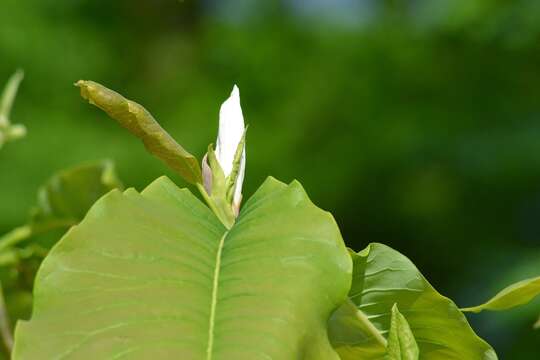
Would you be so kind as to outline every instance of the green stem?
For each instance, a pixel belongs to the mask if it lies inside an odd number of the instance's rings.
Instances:
[[[8,355],[11,354],[13,346],[13,338],[10,327],[9,323],[9,319],[3,293],[2,286],[0,283],[0,334],[1,336]]]
[[[4,235],[0,237],[0,251],[10,247],[19,243],[29,238],[32,234],[32,229],[30,225],[25,225],[16,228]]]
[[[387,342],[386,338],[383,337],[379,331],[367,317],[361,310],[357,309],[355,313],[357,318],[373,336],[382,346],[387,347]],[[353,305],[356,309],[356,306],[353,302]],[[352,302],[350,299],[348,301]]]
[[[217,214],[217,209],[215,206],[215,205],[209,196],[205,189],[203,184],[199,183],[196,183],[197,188],[207,204],[214,213]]]
[[[202,183],[197,183],[196,185],[199,191],[205,200],[209,207],[214,213],[226,228],[229,229],[231,228],[233,223],[234,223],[234,220],[229,220],[223,213],[210,196],[209,196],[204,187]]]
[[[5,234],[0,237],[0,251],[4,250],[20,243],[28,239],[33,236],[48,232],[54,230],[64,228],[69,228],[77,224],[78,220],[68,219],[63,219],[61,220],[57,220],[45,222],[37,225],[29,225],[29,224],[18,227]]]

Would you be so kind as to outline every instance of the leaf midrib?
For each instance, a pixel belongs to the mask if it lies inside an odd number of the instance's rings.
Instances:
[[[219,242],[218,247],[216,254],[214,274],[213,278],[212,293],[210,308],[209,325],[208,335],[207,354],[207,360],[211,360],[213,355],[214,332],[215,322],[215,317],[217,304],[218,290],[220,272],[221,266],[221,262],[222,250],[224,245],[225,239],[229,232],[230,231],[225,231]]]

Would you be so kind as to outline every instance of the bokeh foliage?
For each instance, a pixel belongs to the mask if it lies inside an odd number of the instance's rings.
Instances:
[[[537,1],[442,0],[330,2],[272,1],[264,2],[230,1],[116,0],[3,0],[0,9],[0,78],[3,82],[18,66],[25,69],[26,77],[11,115],[13,121],[28,126],[27,137],[0,150],[0,234],[22,223],[35,200],[36,191],[55,171],[94,159],[113,158],[124,183],[141,189],[163,173],[186,185],[101,113],[85,105],[71,84],[80,79],[95,79],[145,105],[178,141],[201,157],[216,133],[219,104],[225,99],[233,83],[239,84],[246,121],[251,125],[247,143],[248,163],[244,194],[249,196],[269,173],[286,181],[298,177],[317,204],[333,213],[349,246],[359,251],[372,241],[385,243],[408,255],[441,293],[453,297],[461,307],[479,303],[510,282],[538,275],[540,260],[540,58],[540,7]],[[540,307],[537,302],[506,314],[483,314],[470,316],[480,335],[492,343],[502,358],[530,359],[540,338],[540,332],[531,328]],[[10,302],[14,308],[26,300]]]

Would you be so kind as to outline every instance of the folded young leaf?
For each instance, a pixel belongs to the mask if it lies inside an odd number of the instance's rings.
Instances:
[[[193,184],[202,183],[201,168],[197,159],[180,145],[164,130],[144,107],[107,88],[102,85],[92,81],[86,81],[80,80],[76,84],[80,89],[82,97],[101,109],[142,141],[147,149],[179,174],[187,181]]]
[[[505,288],[498,293],[492,298],[483,304],[477,306],[460,309],[463,311],[477,313],[484,310],[503,310],[526,304],[527,303],[540,294],[540,277],[537,277],[520,281]]]
[[[349,298],[363,315],[382,336],[388,336],[391,326],[392,306],[396,303],[401,313],[405,316],[416,339],[420,353],[424,358],[432,360],[492,360],[497,358],[492,348],[474,333],[463,314],[451,300],[439,294],[428,282],[409,259],[396,251],[382,244],[373,243],[358,254],[351,252],[354,266],[353,281],[349,294]],[[341,325],[353,322],[352,317],[347,323],[341,308],[330,319],[330,340],[343,360],[371,359],[368,354],[372,354],[375,349],[380,349],[380,343],[375,336],[355,333],[363,329],[359,327],[345,327]],[[335,316],[341,313],[341,317]]]
[[[396,303],[392,308],[391,322],[388,340],[388,344],[386,360],[418,360],[419,356],[419,349],[413,334],[407,321],[404,316],[400,313]]]
[[[330,314],[346,299],[351,280],[352,264],[333,217],[312,204],[298,181],[287,185],[269,178],[246,203],[231,229],[227,230],[213,213],[186,189],[180,189],[163,176],[140,193],[131,188],[125,192],[114,191],[99,200],[80,224],[72,228],[48,255],[38,273],[34,290],[34,310],[30,321],[17,323],[13,360],[62,358],[85,359],[182,359],[225,360],[235,359],[316,360],[340,360],[328,341],[327,324]]]

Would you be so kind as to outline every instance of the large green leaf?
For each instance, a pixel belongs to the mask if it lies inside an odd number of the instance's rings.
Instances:
[[[540,294],[540,277],[538,277],[520,281],[505,288],[498,293],[492,298],[483,304],[473,307],[463,308],[462,311],[474,312],[477,313],[484,310],[503,310],[522,305],[527,303]]]
[[[419,356],[419,350],[413,334],[407,321],[404,316],[400,313],[396,304],[392,307],[391,324],[388,339],[387,356],[387,360],[418,360]]]
[[[353,281],[349,295],[350,300],[355,304],[357,313],[347,312],[351,315],[347,321],[342,308],[332,316],[330,323],[330,339],[343,360],[370,359],[382,358],[382,346],[376,335],[371,332],[366,333],[365,329],[377,329],[380,335],[387,337],[390,329],[392,306],[396,304],[402,314],[406,317],[418,345],[420,353],[420,358],[431,359],[459,360],[496,359],[495,353],[491,347],[476,335],[470,327],[465,317],[451,300],[439,294],[421,274],[411,261],[401,254],[385,245],[374,243],[357,254],[351,253],[354,265]],[[370,323],[360,326],[343,326],[359,321]]]
[[[127,99],[114,91],[109,89],[102,85],[92,81],[85,81],[81,80],[76,83],[81,92],[81,96],[92,104],[98,107],[104,111],[112,118],[119,122],[119,124],[128,130],[137,137],[142,140],[147,150],[163,161],[189,182],[194,184],[198,183],[202,184],[202,176],[199,161],[174,140],[157,122],[149,112],[144,107],[137,103]]]
[[[131,189],[123,193],[114,190],[96,203],[82,222],[70,230],[45,259],[36,279],[34,311],[30,322],[19,322],[16,331],[14,359],[225,359],[339,359],[327,339],[327,322],[330,314],[346,299],[351,280],[352,263],[332,216],[314,206],[298,182],[287,185],[269,178],[244,206],[234,226],[228,231],[212,212],[187,190],[181,190],[166,178],[159,178],[141,193]]]

